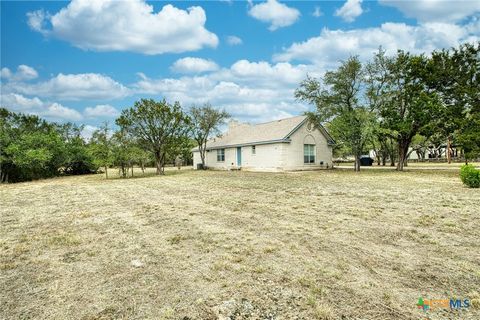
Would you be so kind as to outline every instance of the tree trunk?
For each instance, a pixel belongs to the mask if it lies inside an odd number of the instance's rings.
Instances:
[[[390,166],[393,167],[395,166],[395,161],[394,157],[390,156]]]
[[[408,148],[410,144],[410,142],[408,139],[404,139],[398,142],[398,155],[399,157],[397,165],[397,171],[403,171],[403,169],[405,165],[407,160]]]
[[[135,176],[134,175],[134,167],[132,163],[131,168],[131,177]]]
[[[202,170],[205,170],[206,168],[205,158],[206,156],[206,142],[207,142],[206,140],[200,144],[199,145],[200,154],[202,163]]]
[[[144,175],[144,173],[145,169],[143,159],[140,163],[141,165],[142,175]]]
[[[108,179],[108,167],[106,164],[104,167],[105,169],[106,179]]]
[[[202,163],[202,170],[205,166],[205,149],[201,148],[200,154]]]
[[[161,153],[160,151],[156,151],[155,154],[156,173],[156,175],[161,175],[162,173],[162,160]]]
[[[354,170],[356,172],[360,172],[360,155],[356,155],[355,157]]]
[[[447,149],[446,151],[447,161],[449,165],[451,162],[451,136],[449,135],[447,139]]]
[[[127,170],[128,170],[125,164],[121,164],[120,171],[121,176],[122,178],[126,178],[127,176]]]

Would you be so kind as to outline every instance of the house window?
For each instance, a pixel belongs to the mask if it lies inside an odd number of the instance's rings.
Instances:
[[[315,145],[313,144],[304,144],[304,163],[307,164],[311,164],[315,163]]]
[[[225,160],[225,149],[218,149],[217,152],[217,162],[224,162]]]
[[[254,144],[252,147],[252,154],[255,155],[256,153],[256,147]]]

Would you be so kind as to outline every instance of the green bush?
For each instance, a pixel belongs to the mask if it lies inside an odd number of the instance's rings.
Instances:
[[[471,188],[479,188],[480,186],[480,170],[476,169],[473,165],[462,165],[460,173],[460,177],[463,183],[467,186]]]

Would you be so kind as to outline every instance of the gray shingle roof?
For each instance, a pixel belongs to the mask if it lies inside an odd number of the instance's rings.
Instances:
[[[214,138],[207,143],[207,148],[216,148],[225,146],[229,146],[261,143],[278,141],[287,139],[289,134],[305,121],[307,116],[298,116],[296,117],[288,118],[257,124],[253,124],[241,123],[231,128],[224,134],[220,137]]]
[[[212,139],[207,142],[207,149],[216,149],[224,147],[248,145],[261,144],[277,142],[289,142],[289,136],[306,121],[307,117],[305,116],[297,116],[295,117],[288,118],[257,124],[253,124],[241,123],[234,126],[229,126],[229,130],[220,137]],[[325,130],[324,132],[331,141],[331,138]],[[194,152],[199,148],[193,148]]]

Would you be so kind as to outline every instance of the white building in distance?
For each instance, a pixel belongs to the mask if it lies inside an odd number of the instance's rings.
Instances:
[[[205,165],[209,168],[225,170],[239,169],[243,170],[260,171],[308,170],[332,167],[332,147],[335,142],[323,126],[311,123],[306,116],[298,116],[259,124],[239,123],[233,120],[229,124],[228,131],[222,136],[213,139],[207,142],[207,150],[205,156]],[[193,162],[195,170],[202,163],[199,148],[193,148]]]

